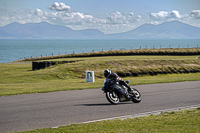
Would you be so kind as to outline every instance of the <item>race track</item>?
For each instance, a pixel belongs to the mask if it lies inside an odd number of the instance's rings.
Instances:
[[[71,91],[54,92],[48,93],[31,94],[8,96],[4,96],[0,97],[0,132],[11,132],[28,130],[33,129],[55,127],[63,125],[67,125],[73,123],[78,123],[102,119],[136,114],[160,110],[196,105],[200,105],[200,81],[192,81],[190,82],[167,83],[161,84],[142,85],[134,86],[140,91],[142,95],[142,102],[137,104],[130,102],[124,102],[117,105],[112,105],[106,100],[105,96],[100,89],[94,89]]]

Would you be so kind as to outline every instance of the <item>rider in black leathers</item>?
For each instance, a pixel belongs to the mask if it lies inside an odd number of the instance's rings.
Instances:
[[[127,87],[127,92],[125,89],[125,92],[120,92],[128,98],[130,98],[130,97],[128,93],[128,92],[132,92],[130,91],[132,90],[128,84],[115,73],[111,72],[111,70],[110,69],[106,69],[104,72],[104,76],[106,77],[106,80],[112,80],[116,82],[119,82],[120,85],[125,85],[123,86]]]

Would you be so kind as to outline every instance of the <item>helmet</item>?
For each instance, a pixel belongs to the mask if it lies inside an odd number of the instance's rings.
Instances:
[[[110,69],[106,69],[104,72],[104,75],[106,78],[110,76],[111,72],[111,70]]]

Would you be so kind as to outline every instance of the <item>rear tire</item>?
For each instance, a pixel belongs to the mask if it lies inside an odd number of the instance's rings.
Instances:
[[[106,97],[108,101],[112,104],[116,104],[115,105],[119,103],[119,98],[115,92],[113,91],[109,91],[107,92],[106,93]]]
[[[141,100],[141,94],[140,93],[137,89],[133,88],[132,96],[133,94],[132,98],[132,102],[137,103],[141,102],[142,98]]]

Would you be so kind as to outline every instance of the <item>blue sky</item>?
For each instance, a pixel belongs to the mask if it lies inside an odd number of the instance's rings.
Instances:
[[[46,22],[57,25],[61,25],[69,27],[75,30],[88,29],[97,29],[107,34],[123,32],[132,30],[143,24],[147,23],[152,24],[159,24],[165,22],[176,20],[198,27],[200,27],[200,0],[32,0],[0,0],[0,26],[4,26],[11,23],[16,22],[24,24],[27,23],[33,23]]]

